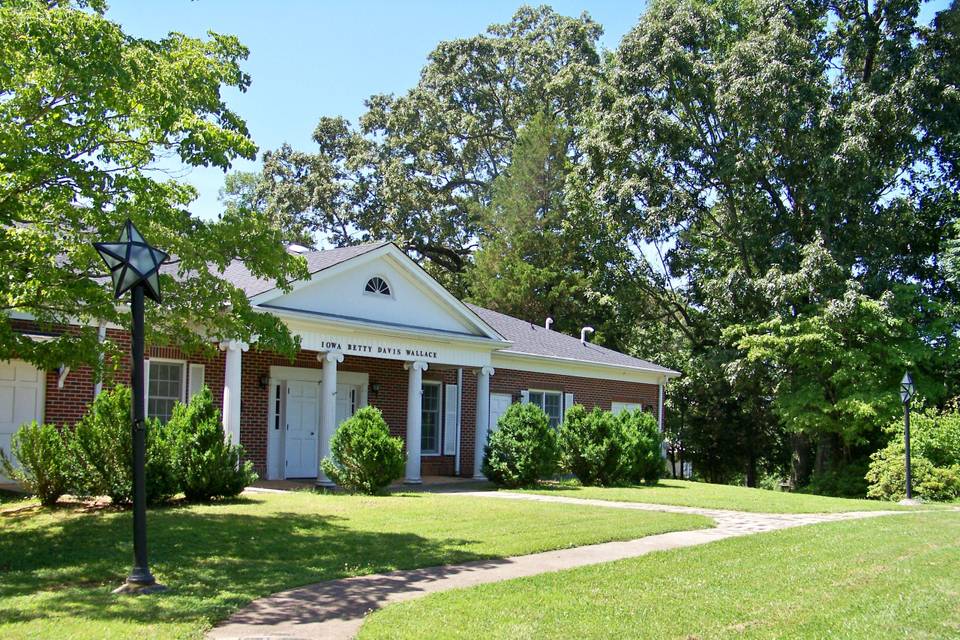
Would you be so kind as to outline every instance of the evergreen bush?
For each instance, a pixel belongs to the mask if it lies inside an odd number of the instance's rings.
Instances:
[[[663,438],[653,414],[639,410],[621,411],[614,419],[617,423],[619,436],[622,440],[622,462],[620,466],[623,481],[634,484],[644,483],[655,484],[665,471],[665,461],[662,454]]]
[[[220,412],[214,405],[210,390],[206,386],[186,405],[178,403],[174,408],[170,421],[166,425],[172,445],[172,461],[182,490],[188,501],[205,501],[236,496],[257,479],[250,461],[242,461],[243,450],[240,445],[232,444],[224,434]]]
[[[71,492],[82,497],[107,495],[116,504],[130,504],[133,499],[132,437],[131,426],[131,392],[128,386],[119,385],[98,395],[88,411],[75,426],[72,437],[73,477]],[[146,498],[148,504],[157,504],[167,501],[179,491],[179,483],[173,463],[172,445],[167,428],[159,421],[147,419],[146,424],[146,454],[145,458]]]
[[[571,473],[585,486],[597,485],[608,486],[623,482],[626,445],[621,426],[612,414],[595,407],[590,413],[581,405],[576,405],[567,410],[558,434],[561,463],[563,469]]]
[[[557,455],[556,435],[549,425],[549,419],[545,412],[537,406],[529,403],[519,403],[511,405],[499,420],[496,430],[490,436],[484,450],[483,472],[488,479],[499,485],[507,487],[519,487],[533,485],[539,480],[553,475],[557,467]]]
[[[53,505],[63,495],[71,492],[72,469],[69,431],[62,432],[54,425],[34,422],[22,425],[11,437],[11,456],[20,464],[16,467],[5,451],[0,450],[0,463],[6,476],[22,484],[25,489],[37,497],[44,506]]]
[[[326,458],[321,462],[324,473],[339,486],[351,492],[373,495],[381,492],[392,482],[404,474],[405,458],[402,439],[390,436],[388,427],[379,409],[372,407],[363,407],[340,425],[331,440],[331,458]]]

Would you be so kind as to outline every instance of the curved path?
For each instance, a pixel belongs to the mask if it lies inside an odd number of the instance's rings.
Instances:
[[[354,577],[318,583],[278,593],[255,601],[209,632],[208,638],[222,640],[310,639],[347,639],[356,636],[366,614],[385,605],[412,599],[437,592],[639,556],[652,552],[702,544],[722,539],[811,524],[906,513],[910,511],[879,511],[820,514],[768,514],[627,502],[620,502],[504,492],[476,491],[456,494],[489,499],[523,500],[703,515],[714,519],[717,526],[711,529],[671,532],[628,541],[605,543],[515,557],[468,562],[461,564]]]

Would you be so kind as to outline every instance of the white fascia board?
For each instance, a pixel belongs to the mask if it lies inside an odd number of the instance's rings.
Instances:
[[[512,343],[499,339],[486,338],[481,336],[459,335],[422,329],[385,326],[373,321],[341,319],[324,319],[310,313],[284,309],[257,307],[257,311],[273,314],[282,320],[292,320],[300,324],[305,324],[315,331],[324,331],[356,333],[367,333],[373,331],[377,334],[401,338],[428,338],[432,340],[451,344],[466,345],[486,351],[494,351],[510,347]]]
[[[650,384],[662,384],[668,379],[680,376],[680,372],[669,370],[654,369],[599,363],[568,358],[556,357],[507,351],[497,351],[492,354],[492,367],[498,368],[590,378],[636,382]]]

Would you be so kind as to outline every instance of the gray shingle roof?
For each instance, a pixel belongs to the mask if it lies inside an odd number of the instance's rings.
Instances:
[[[578,337],[571,336],[516,318],[471,304],[466,304],[470,309],[505,339],[513,344],[503,352],[580,361],[604,365],[626,367],[666,374],[678,374],[673,370],[592,343],[582,344]],[[301,254],[306,259],[308,270],[311,275],[384,246],[388,242],[379,242],[314,251]],[[233,261],[221,276],[239,287],[251,298],[276,287],[274,282],[254,277],[241,261]]]
[[[377,242],[308,252],[301,254],[306,260],[308,270],[311,275],[355,257],[359,256],[384,246],[388,242]],[[271,290],[278,285],[273,281],[257,278],[250,273],[245,264],[239,261],[233,261],[225,270],[222,277],[244,291],[249,298]]]
[[[502,352],[568,359],[599,364],[634,368],[667,374],[677,374],[673,370],[592,343],[582,344],[579,338],[571,336],[507,315],[471,304],[466,305],[513,345]]]

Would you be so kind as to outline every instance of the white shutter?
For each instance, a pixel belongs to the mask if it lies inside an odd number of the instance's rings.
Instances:
[[[521,403],[529,403],[529,390],[521,390],[520,394],[521,398]]]
[[[453,384],[446,384],[445,388],[444,411],[444,432],[443,455],[456,455],[456,450],[457,432],[460,428],[457,422],[458,410],[457,404],[458,398],[458,386]]]
[[[574,404],[574,395],[571,393],[564,393],[563,412],[564,417],[566,413]]]
[[[189,364],[189,387],[188,400],[192,399],[197,394],[201,391],[205,383],[205,366],[202,364]]]
[[[143,392],[144,404],[144,416],[149,416],[148,410],[149,404],[149,392],[150,370],[150,360],[148,358],[144,360],[144,388]]]

